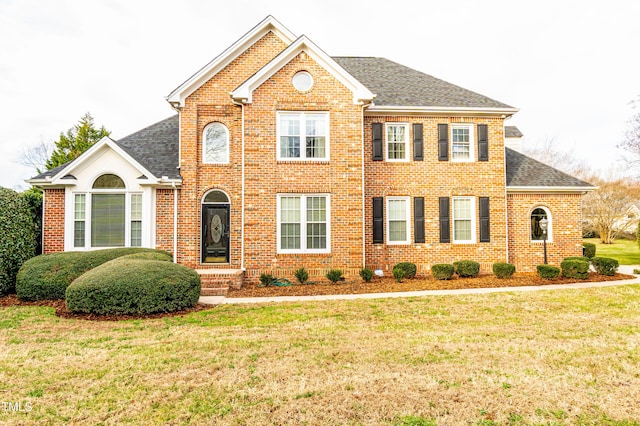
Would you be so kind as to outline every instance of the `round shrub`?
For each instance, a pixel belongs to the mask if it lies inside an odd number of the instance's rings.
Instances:
[[[66,290],[66,303],[69,310],[75,313],[89,313],[101,315],[128,314],[149,314],[165,312],[174,312],[195,306],[200,296],[201,285],[199,275],[193,270],[185,266],[164,261],[137,259],[116,259],[99,266],[85,273],[68,286]]]
[[[0,234],[3,238],[0,238],[0,295],[15,292],[16,276],[23,263],[35,255],[36,243],[34,222],[27,203],[19,194],[12,190],[0,187]]]
[[[341,279],[342,275],[342,270],[338,269],[331,269],[325,275],[328,280],[335,284],[336,283]]]
[[[589,262],[582,260],[564,260],[561,262],[562,276],[568,278],[581,279],[585,279],[588,277],[589,267]]]
[[[502,279],[509,278],[515,273],[515,267],[513,264],[502,262],[498,262],[493,264],[492,269],[495,276]]]
[[[584,242],[582,246],[583,246],[583,253],[585,257],[591,258],[595,257],[596,253],[596,245],[592,243],[590,243]]]
[[[568,256],[570,257],[566,257],[562,260],[574,260],[590,262],[590,258],[589,258],[585,256]]]
[[[455,273],[461,277],[474,277],[478,275],[480,270],[480,264],[477,262],[469,260],[462,260],[453,263]]]
[[[454,266],[450,264],[434,264],[431,268],[431,274],[435,279],[442,280],[450,280],[454,273]]]
[[[300,284],[304,284],[308,281],[309,277],[308,273],[304,267],[301,267],[294,272],[294,275]]]
[[[538,276],[544,279],[550,280],[559,278],[560,273],[560,268],[555,266],[549,265],[537,265],[536,269]]]
[[[153,260],[169,262],[173,262],[173,258],[172,255],[163,251],[155,250],[153,251],[144,251],[130,254],[118,257],[118,259],[132,259],[149,260]]]
[[[35,257],[24,263],[17,276],[16,285],[16,292],[19,299],[24,300],[45,300],[64,299],[66,289],[71,282],[86,272],[113,259],[124,256],[133,254],[151,256],[155,257],[170,256],[165,251],[143,248],[117,248],[82,252],[67,252],[48,254]]]
[[[392,270],[393,275],[397,282],[402,282],[402,281],[405,277],[405,271],[403,268],[395,266]]]
[[[591,259],[594,267],[597,273],[603,275],[612,276],[616,273],[619,266],[619,262],[615,259],[600,257],[595,257]]]
[[[403,270],[404,272],[404,278],[411,279],[415,277],[417,270],[416,266],[414,263],[408,262],[401,262],[394,265],[393,269],[399,268]]]
[[[372,280],[374,273],[372,272],[374,271],[369,268],[362,268],[359,272],[360,277],[362,278],[364,282],[368,283]]]

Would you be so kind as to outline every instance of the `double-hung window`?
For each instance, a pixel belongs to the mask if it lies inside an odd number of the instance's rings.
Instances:
[[[452,210],[453,216],[453,243],[475,243],[475,197],[452,197],[453,206]]]
[[[387,197],[387,214],[388,244],[409,244],[410,236],[409,226],[410,222],[409,197]]]
[[[278,148],[278,160],[318,160],[325,161],[329,159],[329,114],[325,112],[278,112],[277,116],[278,124],[277,128]]]
[[[451,124],[451,161],[469,162],[474,160],[474,139],[473,124]]]
[[[408,152],[409,124],[397,123],[386,123],[386,143],[387,161],[395,162],[404,161],[408,161],[409,156]]]
[[[283,194],[278,196],[278,253],[330,253],[330,200],[328,195],[320,194],[303,195],[297,194]]]
[[[86,206],[86,194],[74,194],[74,248],[83,247],[85,246]]]

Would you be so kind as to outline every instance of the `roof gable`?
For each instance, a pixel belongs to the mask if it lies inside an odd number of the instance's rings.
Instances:
[[[268,33],[272,32],[288,45],[296,39],[293,33],[292,33],[271,15],[269,15],[262,21],[233,44],[169,94],[166,98],[169,103],[175,107],[180,107],[184,106],[185,99],[216,74],[223,69],[250,47]]]
[[[303,35],[290,44],[287,48],[232,92],[232,97],[236,100],[251,104],[253,92],[268,79],[287,64],[298,55],[303,52],[325,69],[353,93],[353,102],[356,103],[371,101],[375,95],[359,81],[309,39]]]

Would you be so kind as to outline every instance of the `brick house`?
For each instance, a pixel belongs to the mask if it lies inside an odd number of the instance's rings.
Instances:
[[[167,96],[167,101],[179,113],[117,141],[105,138],[74,161],[28,180],[44,190],[44,253],[121,246],[153,247],[172,252],[176,261],[199,271],[206,285],[226,284],[239,285],[246,280],[255,281],[263,271],[291,279],[294,270],[303,266],[315,277],[332,268],[341,268],[347,277],[356,277],[363,266],[389,271],[395,262],[413,261],[423,273],[434,263],[449,263],[462,259],[477,260],[486,272],[497,260],[513,262],[519,271],[529,271],[542,262],[542,234],[538,223],[543,217],[550,221],[547,242],[550,263],[558,263],[564,256],[581,254],[581,196],[594,187],[505,147],[505,123],[518,109],[388,60],[374,57],[330,57],[305,36],[296,37],[270,15]]]

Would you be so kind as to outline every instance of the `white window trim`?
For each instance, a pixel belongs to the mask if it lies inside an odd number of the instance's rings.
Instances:
[[[385,123],[384,136],[384,144],[385,160],[388,162],[409,162],[410,156],[410,152],[409,152],[411,144],[410,145],[409,123],[402,123],[391,122]],[[405,144],[405,159],[389,159],[389,154],[388,127],[390,126],[401,126],[406,128],[405,133],[406,137]]]
[[[411,243],[411,235],[410,216],[411,214],[410,197],[406,196],[391,196],[386,198],[385,208],[386,210],[386,240],[388,245],[406,245]],[[406,228],[406,240],[402,241],[392,241],[390,234],[390,216],[389,201],[405,201],[405,205],[406,207],[405,212]]]
[[[277,111],[276,122],[276,139],[277,161],[300,161],[305,162],[320,161],[324,162],[330,160],[330,116],[329,112],[323,111]],[[284,114],[299,114],[301,120],[300,133],[305,133],[304,118],[308,115],[325,115],[325,157],[316,157],[306,158],[306,141],[302,137],[307,135],[301,134],[300,145],[300,157],[281,157],[280,137],[281,135],[280,116]]]
[[[531,209],[528,216],[529,230],[529,235],[531,243],[536,243],[543,244],[544,240],[543,239],[537,240],[532,239],[531,230],[531,216],[534,210],[538,209],[538,208],[542,209],[546,212],[548,223],[547,233],[547,237],[546,242],[551,244],[553,241],[553,219],[550,210],[546,207],[541,205],[537,205]]]
[[[202,160],[203,164],[230,164],[230,133],[228,127],[223,123],[216,121],[210,123],[205,126],[202,132]],[[215,124],[222,125],[225,131],[227,139],[227,144],[226,157],[224,161],[206,161],[206,133],[208,128]]]
[[[276,224],[277,230],[277,254],[326,254],[331,253],[331,205],[330,194],[324,193],[311,193],[307,194],[293,193],[285,193],[281,194],[277,194],[277,220]],[[324,197],[326,200],[326,249],[310,249],[306,248],[306,240],[307,236],[306,225],[306,210],[307,206],[306,199],[309,197]],[[301,208],[300,217],[300,228],[301,249],[281,249],[281,199],[285,197],[301,197],[300,208]]]
[[[452,162],[475,162],[476,159],[475,148],[476,143],[475,138],[474,124],[470,123],[452,123],[450,127],[449,144],[449,149],[451,153],[450,157]],[[470,144],[469,159],[454,159],[453,156],[453,128],[469,128],[469,146]]]
[[[456,197],[452,197],[451,210],[452,234],[452,242],[455,244],[475,244],[477,240],[476,229],[477,223],[476,210],[476,197],[470,196],[458,196]],[[456,227],[455,208],[455,200],[470,200],[470,208],[471,230],[471,240],[457,240],[455,236]]]

